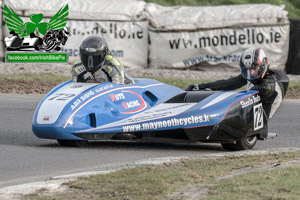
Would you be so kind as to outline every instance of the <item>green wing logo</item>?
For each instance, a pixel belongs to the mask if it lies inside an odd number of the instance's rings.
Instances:
[[[68,3],[67,5],[61,8],[49,22],[48,25],[48,29],[53,30],[62,30],[66,25],[66,23],[68,19]]]
[[[30,34],[26,34],[25,24],[24,23],[22,19],[10,8],[4,4],[4,10],[3,15],[4,13],[4,19],[9,30],[12,31],[13,31],[21,37],[23,37]]]
[[[4,13],[4,19],[9,30],[12,31],[20,37],[24,37],[29,35],[33,33],[38,36],[41,34],[44,35],[46,34],[48,30],[63,30],[63,29],[66,25],[68,18],[68,4],[67,4],[60,9],[49,22],[50,23],[45,22],[41,22],[43,18],[44,17],[42,13],[29,15],[31,16],[30,17],[31,22],[28,22],[24,23],[22,19],[15,13],[13,9],[4,4],[4,9],[3,7]]]

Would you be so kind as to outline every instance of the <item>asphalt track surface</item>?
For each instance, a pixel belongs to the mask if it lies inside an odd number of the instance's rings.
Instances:
[[[60,147],[55,140],[43,140],[34,136],[31,130],[31,123],[33,114],[36,107],[42,96],[40,95],[0,95],[0,188],[12,185],[30,182],[45,180],[52,176],[110,168],[128,162],[151,158],[186,156],[195,156],[210,153],[224,152],[220,144],[202,144],[190,146],[184,145],[156,144],[148,144],[128,142],[95,142],[90,144],[84,148],[70,148]],[[269,131],[278,133],[278,137],[274,139],[265,141],[259,141],[256,145],[254,149],[263,150],[274,148],[291,147],[300,147],[300,100],[284,100],[281,106],[273,118],[269,123]]]

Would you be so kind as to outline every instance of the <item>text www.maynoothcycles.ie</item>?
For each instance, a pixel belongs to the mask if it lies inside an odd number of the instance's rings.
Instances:
[[[173,119],[159,121],[151,122],[144,123],[132,125],[122,126],[123,132],[133,132],[137,131],[154,130],[158,129],[163,128],[178,126],[185,126],[193,124],[203,123],[208,122],[210,121],[210,117],[208,115],[204,114],[205,115],[187,117],[185,118],[171,118]]]

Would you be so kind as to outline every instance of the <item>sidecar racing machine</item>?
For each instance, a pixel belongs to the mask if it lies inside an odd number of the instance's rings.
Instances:
[[[147,142],[159,142],[184,143],[189,144],[198,142],[209,143],[220,143],[226,150],[243,150],[253,148],[258,139],[263,140],[268,137],[268,123],[258,91],[249,90],[221,91],[185,91],[176,87],[150,79],[135,79],[136,84],[119,85],[109,82],[100,84],[92,83],[76,83],[68,81],[58,86],[48,93],[40,102],[33,116],[32,129],[34,134],[39,138],[56,139],[61,146],[80,146],[91,140],[133,140]]]

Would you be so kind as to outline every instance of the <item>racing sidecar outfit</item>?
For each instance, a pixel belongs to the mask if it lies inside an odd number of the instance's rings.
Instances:
[[[123,66],[117,59],[110,55],[106,55],[105,60],[103,65],[100,69],[93,73],[90,73],[83,64],[79,61],[72,66],[72,78],[73,82],[93,82],[100,83],[109,81],[118,84],[133,84],[134,80],[126,73]]]
[[[282,91],[282,87],[278,81],[276,80],[279,75],[276,70],[268,70],[266,74],[263,79],[259,80],[257,83],[253,84],[245,79],[241,74],[235,77],[230,78],[226,80],[220,80],[213,82],[209,83],[205,83],[199,84],[199,88],[202,89],[208,88],[212,90],[234,90],[242,87],[247,85],[247,89],[256,90],[260,92],[260,95],[266,115],[270,118],[272,117],[279,106],[281,102],[284,95]]]

